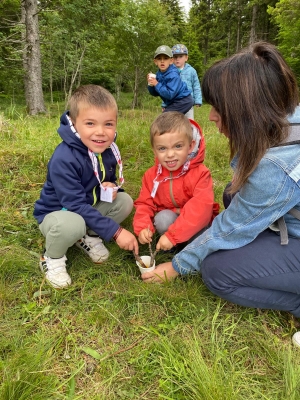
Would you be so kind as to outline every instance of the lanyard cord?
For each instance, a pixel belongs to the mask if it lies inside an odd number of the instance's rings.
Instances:
[[[166,177],[159,181],[158,180],[159,174],[160,176],[162,172],[162,168],[161,164],[158,164],[157,174],[154,180],[153,181],[153,188],[151,193],[151,197],[154,198],[156,194],[159,184],[168,180],[175,179],[180,177],[185,174],[188,170],[189,169],[190,161],[186,161],[181,171],[177,176],[167,177]]]
[[[188,171],[190,163],[190,161],[187,161],[183,166],[182,170],[181,171],[177,176],[167,177],[166,177],[159,181],[157,180],[159,176],[162,172],[162,168],[161,164],[158,164],[157,174],[154,180],[153,179],[153,183],[161,183],[171,179],[175,179],[178,178],[183,175]]]

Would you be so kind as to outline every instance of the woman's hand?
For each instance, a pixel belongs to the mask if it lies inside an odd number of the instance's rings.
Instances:
[[[144,273],[141,276],[144,282],[147,283],[151,283],[155,282],[160,283],[167,282],[176,278],[179,274],[175,270],[173,267],[171,262],[167,262],[159,265],[153,271]]]

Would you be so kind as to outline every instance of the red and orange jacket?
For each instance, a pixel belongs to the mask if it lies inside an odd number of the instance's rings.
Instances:
[[[215,216],[219,214],[219,204],[214,202],[213,182],[209,169],[203,164],[205,153],[205,143],[201,128],[195,121],[190,120],[193,128],[193,134],[194,138],[198,144],[198,148],[192,152],[189,167],[186,173],[176,178],[182,170],[182,167],[176,171],[171,172],[164,168],[159,176],[160,183],[153,199],[151,193],[154,185],[153,181],[157,177],[158,167],[158,163],[146,171],[142,180],[142,187],[138,198],[134,203],[136,210],[133,221],[134,234],[139,235],[140,231],[148,228],[153,232],[155,232],[153,221],[155,214],[163,210],[168,209],[180,214],[174,223],[169,226],[169,228],[165,234],[173,245],[184,242],[188,240],[201,230],[210,224]],[[163,178],[169,178],[165,182]]]

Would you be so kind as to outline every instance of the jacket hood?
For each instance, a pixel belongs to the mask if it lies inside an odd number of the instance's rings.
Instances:
[[[78,136],[76,136],[76,131],[70,119],[69,118],[69,112],[67,111],[61,116],[60,121],[60,126],[57,131],[64,142],[70,146],[74,148],[75,148],[81,152],[86,154],[88,150],[88,148],[83,144],[78,134],[77,133]]]
[[[195,145],[192,151],[189,155],[187,161],[190,161],[188,169],[192,169],[204,162],[205,154],[205,142],[202,130],[199,124],[195,121],[191,119],[188,120],[190,121],[192,128],[193,134],[193,138],[195,141]],[[157,157],[155,160],[155,164],[158,165],[159,163]],[[181,167],[176,171],[180,171],[183,168]],[[175,174],[177,172],[175,171],[174,171]]]
[[[188,158],[191,162],[191,165],[195,164],[197,165],[204,162],[205,154],[205,142],[202,130],[201,128],[196,121],[195,121],[191,119],[189,120],[190,122],[192,127],[193,133],[193,138],[195,141],[195,145],[193,149]]]

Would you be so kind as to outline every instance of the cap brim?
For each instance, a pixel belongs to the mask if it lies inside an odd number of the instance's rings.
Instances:
[[[168,54],[164,52],[160,52],[156,54],[155,54],[154,58],[155,58],[160,55],[165,55],[169,57],[170,58],[174,57],[173,56],[173,53],[171,56]]]

